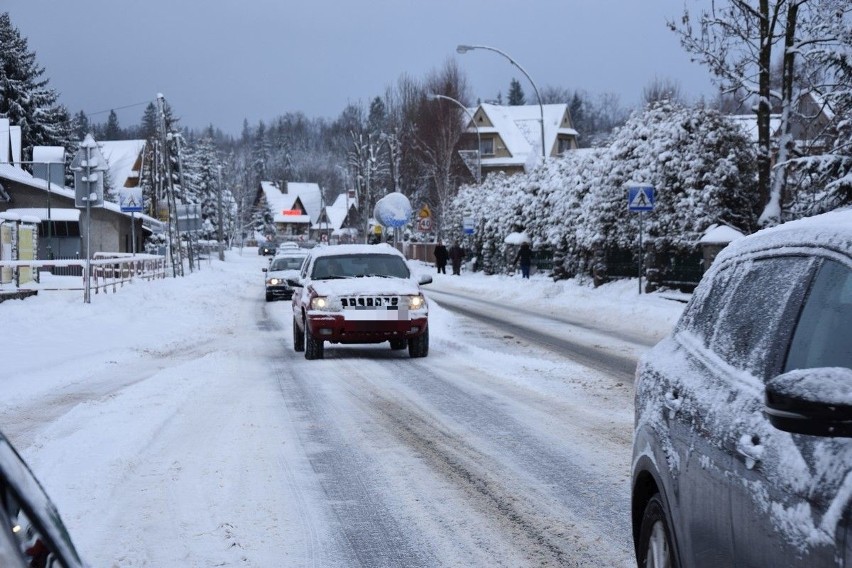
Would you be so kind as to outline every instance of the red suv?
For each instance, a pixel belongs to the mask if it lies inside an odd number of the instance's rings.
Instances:
[[[338,245],[312,249],[302,268],[299,279],[291,282],[297,289],[292,297],[294,350],[298,352],[304,351],[306,359],[323,359],[325,342],[347,344],[389,342],[391,349],[399,350],[408,347],[410,357],[426,357],[429,345],[427,301],[418,286],[432,282],[431,276],[422,275],[416,281],[412,276],[404,256],[388,244],[373,245]]]

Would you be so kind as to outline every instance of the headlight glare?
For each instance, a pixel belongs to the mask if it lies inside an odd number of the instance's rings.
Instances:
[[[418,310],[424,308],[426,304],[425,297],[421,294],[416,295],[408,296],[409,310]]]

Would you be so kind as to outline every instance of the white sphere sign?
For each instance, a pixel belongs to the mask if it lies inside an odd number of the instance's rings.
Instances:
[[[407,197],[401,193],[397,192],[393,192],[385,196],[378,201],[374,208],[374,217],[379,224],[388,227],[398,228],[407,224],[411,219],[413,210]]]

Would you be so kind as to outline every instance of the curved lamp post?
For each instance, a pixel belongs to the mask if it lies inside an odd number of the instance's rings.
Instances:
[[[458,45],[456,50],[460,54],[464,54],[471,50],[482,49],[492,51],[497,53],[506,58],[509,62],[520,70],[528,79],[534,90],[540,107],[540,114],[542,154],[543,160],[546,160],[544,121],[543,105],[539,91],[536,85],[528,73],[513,59],[506,53],[499,49],[492,47],[480,45]]]
[[[431,93],[427,93],[426,96],[427,100],[433,101],[443,99],[450,101],[462,108],[469,117],[476,130],[478,147],[477,148],[477,158],[478,168],[477,183],[480,184],[482,177],[481,150],[481,143],[480,132],[473,115],[468,108],[464,106],[461,102],[451,97],[443,95]]]

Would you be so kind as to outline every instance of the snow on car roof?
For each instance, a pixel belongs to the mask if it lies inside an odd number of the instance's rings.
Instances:
[[[777,226],[761,230],[745,238],[737,240],[723,250],[716,259],[720,262],[737,255],[772,248],[819,245],[827,249],[832,249],[846,255],[852,255],[852,208],[845,208],[823,214],[788,222]]]
[[[347,244],[318,247],[311,250],[311,256],[315,258],[325,256],[334,256],[360,254],[386,254],[399,256],[405,258],[403,254],[388,244],[384,243],[374,245],[362,244]]]

